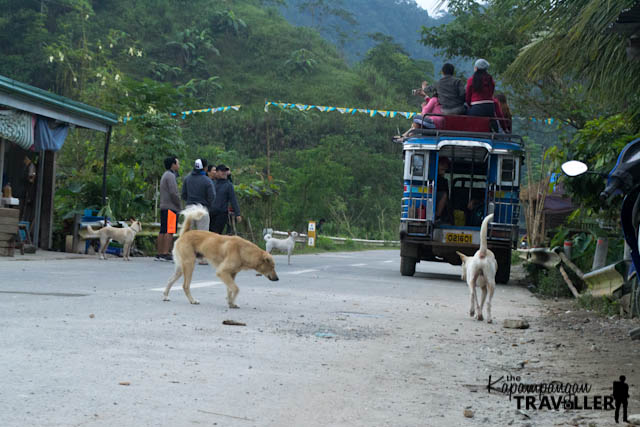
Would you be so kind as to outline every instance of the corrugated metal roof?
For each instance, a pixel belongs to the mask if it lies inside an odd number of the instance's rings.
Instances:
[[[80,116],[107,125],[114,125],[118,123],[117,115],[70,99],[24,83],[0,75],[0,91],[17,96],[25,100],[66,112],[67,114]]]

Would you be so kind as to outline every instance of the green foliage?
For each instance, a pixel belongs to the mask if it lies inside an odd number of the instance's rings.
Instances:
[[[584,128],[578,131],[572,140],[565,145],[566,158],[579,160],[585,162],[591,170],[607,173],[612,169],[622,148],[633,139],[640,137],[640,127],[626,114],[617,114],[612,116],[597,118],[587,122]],[[564,178],[563,182],[567,190],[576,204],[581,206],[581,214],[591,215],[600,214],[603,218],[614,222],[618,214],[618,205],[614,204],[607,209],[603,205],[599,198],[599,194],[605,186],[605,180],[597,175],[587,174],[573,178]]]
[[[500,74],[505,71],[516,57],[520,48],[528,41],[528,33],[520,31],[522,16],[522,8],[529,2],[525,0],[493,0],[483,3],[466,0],[453,0],[447,2],[448,11],[456,19],[436,27],[422,27],[422,37],[421,42],[425,45],[440,49],[449,57],[485,58],[490,61],[492,73]]]
[[[398,228],[402,177],[401,149],[389,143],[389,136],[410,125],[404,120],[283,111],[263,112],[264,99],[342,106],[410,110],[408,93],[434,71],[431,63],[414,60],[391,40],[367,40],[374,49],[361,64],[351,68],[336,49],[312,29],[291,27],[273,8],[265,8],[260,0],[238,0],[231,2],[189,1],[125,2],[118,0],[103,2],[24,2],[0,0],[8,18],[0,18],[6,43],[0,44],[0,73],[127,117],[127,123],[114,127],[109,149],[107,189],[108,205],[116,220],[135,216],[144,220],[155,220],[156,185],[164,170],[163,158],[175,154],[181,161],[183,177],[189,172],[194,158],[206,158],[212,163],[225,163],[231,167],[243,215],[251,219],[254,232],[268,223],[276,228],[304,230],[309,219],[327,218],[326,231],[336,235],[393,239]],[[56,221],[87,208],[102,209],[102,177],[105,138],[103,134],[77,129],[71,133],[58,157],[56,205]],[[240,112],[201,114],[184,119],[168,115],[183,110],[242,103]],[[332,25],[334,18],[348,23],[351,4],[345,3],[343,13],[333,1],[326,25]]]
[[[557,269],[547,269],[538,265],[529,263],[524,265],[535,287],[535,293],[545,296],[554,297],[571,297],[573,296],[560,273]]]
[[[588,293],[582,295],[577,299],[576,304],[578,307],[586,310],[591,310],[608,317],[618,315],[620,312],[620,303],[618,301],[606,296],[599,297],[595,297]]]
[[[292,72],[299,71],[306,73],[310,73],[316,66],[318,62],[313,58],[313,54],[308,50],[303,48],[292,52],[289,59],[285,61],[284,65],[289,68]]]

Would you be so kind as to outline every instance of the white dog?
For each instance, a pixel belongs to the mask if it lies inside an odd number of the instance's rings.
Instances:
[[[92,234],[87,237],[100,237],[100,246],[99,253],[100,259],[106,259],[105,252],[111,239],[123,244],[123,257],[125,261],[130,261],[129,256],[131,247],[135,239],[136,234],[142,230],[140,222],[131,217],[131,227],[119,228],[112,227],[108,224],[104,227],[96,231],[91,228],[91,226],[87,226],[88,231]]]
[[[487,242],[488,223],[493,219],[493,213],[484,218],[481,226],[480,235],[480,247],[473,257],[469,257],[457,251],[462,261],[462,279],[467,281],[470,291],[470,316],[472,317],[477,314],[477,320],[482,321],[483,317],[482,313],[485,300],[488,292],[487,309],[487,322],[492,323],[491,310],[491,303],[496,284],[495,277],[497,270],[497,262],[495,256],[492,251],[488,249]],[[476,289],[479,286],[482,290],[481,302],[478,305]]]
[[[265,234],[264,238],[266,242],[266,251],[271,253],[273,249],[277,249],[282,251],[286,251],[288,256],[288,263],[290,266],[290,258],[292,253],[295,246],[295,239],[299,234],[294,231],[289,233],[289,238],[282,240],[273,238],[270,234]]]

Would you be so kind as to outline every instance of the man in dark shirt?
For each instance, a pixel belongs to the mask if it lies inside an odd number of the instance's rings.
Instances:
[[[227,173],[229,169],[226,165],[221,164],[216,167],[217,180],[215,185],[216,189],[216,199],[214,204],[210,211],[211,219],[209,230],[216,233],[221,234],[228,221],[228,207],[230,203],[238,223],[242,220],[233,185],[227,178]]]
[[[438,96],[438,101],[440,104],[442,113],[456,115],[465,114],[465,83],[460,79],[454,77],[455,67],[451,64],[447,63],[442,66],[442,78],[435,84]]]
[[[216,192],[213,184],[210,178],[205,174],[206,162],[198,158],[194,164],[194,170],[185,179],[182,188],[182,197],[187,207],[191,205],[200,204],[210,211],[212,210],[216,196]],[[209,215],[206,215],[195,223],[195,229],[200,230],[209,230],[209,224],[210,220]]]
[[[624,407],[623,408],[623,422],[627,422],[627,410],[629,393],[628,392],[628,384],[625,383],[626,378],[624,375],[620,377],[620,381],[614,381],[613,386],[613,395],[615,402],[615,420],[617,424],[619,421],[619,414],[620,406]]]

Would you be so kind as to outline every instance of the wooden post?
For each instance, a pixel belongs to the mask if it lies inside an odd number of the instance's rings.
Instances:
[[[106,134],[106,138],[104,151],[103,168],[102,196],[102,205],[106,207],[107,192],[106,183],[107,171],[107,167],[108,153],[111,136],[112,128],[113,127],[109,126]]]
[[[79,230],[82,217],[82,215],[80,214],[75,214],[74,217],[73,233],[72,248],[71,252],[73,253],[77,253],[77,249],[79,237]]]
[[[37,249],[39,246],[40,224],[41,214],[43,186],[44,180],[43,173],[44,175],[44,170],[45,150],[39,152],[39,156],[37,178],[36,196],[35,205],[35,215],[34,224],[32,224],[33,236],[33,244]]]
[[[267,180],[270,184],[271,171],[270,170],[270,140],[269,117],[268,113],[265,117],[266,123],[266,131],[267,153]],[[266,223],[267,227],[271,227],[272,221],[272,202],[271,204],[272,197],[269,197],[267,204],[267,219]]]
[[[558,268],[562,276],[575,298],[579,298],[579,294],[577,290],[571,281],[561,264]]]
[[[4,173],[4,166],[5,148],[5,144],[4,140],[0,137],[0,190],[1,190],[4,184],[2,181]]]
[[[57,153],[53,151],[47,151],[44,160],[44,171],[43,176],[44,182],[42,191],[40,225],[41,247],[44,249],[50,249],[52,246],[53,218],[54,208],[55,180],[56,176],[56,161]]]

